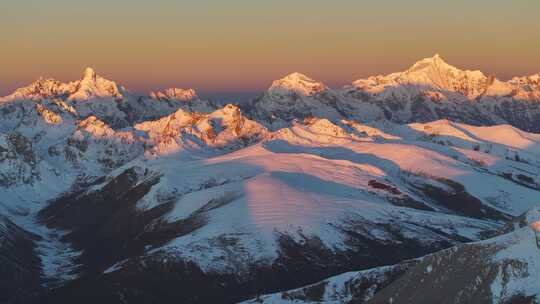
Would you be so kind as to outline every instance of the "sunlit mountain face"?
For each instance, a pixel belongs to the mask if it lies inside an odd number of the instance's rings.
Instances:
[[[244,102],[224,104],[202,97],[194,88],[171,88],[140,95],[87,67],[77,81],[63,82],[44,77],[0,99],[0,302],[21,303],[536,303],[540,291],[536,280],[540,258],[538,228],[540,192],[540,74],[502,80],[479,71],[462,70],[447,63],[440,54],[419,60],[403,71],[356,80],[343,87],[331,87],[297,71],[272,82],[267,90]]]

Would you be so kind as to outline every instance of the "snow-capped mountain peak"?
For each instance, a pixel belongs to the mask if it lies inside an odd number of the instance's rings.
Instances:
[[[449,65],[438,53],[434,55],[435,56],[425,58],[413,64],[407,71],[423,70],[423,69],[431,67],[436,67],[438,66],[447,69],[458,69],[453,66]]]
[[[437,89],[453,92],[458,92],[472,99],[485,92],[487,83],[487,78],[482,72],[478,71],[461,70],[445,62],[438,53],[432,57],[423,59],[417,62],[410,68],[399,76],[401,80],[414,84],[432,86]]]
[[[97,76],[97,75],[94,69],[90,67],[88,67],[84,70],[83,75],[83,80],[95,80]]]
[[[419,87],[423,90],[435,90],[443,92],[454,92],[459,93],[471,100],[483,94],[486,90],[489,84],[489,79],[480,71],[461,70],[445,62],[439,54],[435,54],[434,56],[423,59],[415,63],[404,72],[393,73],[385,76],[376,76],[358,80],[353,83],[354,87],[373,93],[381,92],[388,87],[407,87],[414,86]]]
[[[301,73],[294,72],[278,80],[274,81],[269,89],[269,93],[284,94],[293,92],[305,96],[311,96],[326,90],[327,88],[324,84],[313,79]]]
[[[0,102],[6,101],[19,100],[27,100],[25,99],[33,100],[54,97],[68,93],[68,89],[66,85],[56,80],[49,78],[40,77],[39,79],[27,86],[18,89],[10,95],[4,97],[0,97]]]
[[[70,95],[68,99],[71,100],[78,101],[87,100],[95,98],[100,98],[109,97],[120,98],[123,96],[119,91],[123,88],[119,88],[115,82],[106,79],[98,75],[97,74],[94,69],[89,67],[84,70],[81,80],[68,84],[69,85],[74,87],[74,89]]]
[[[120,87],[114,82],[106,79],[98,75],[93,68],[88,67],[84,71],[80,80],[67,83],[63,83],[57,80],[50,78],[41,77],[37,80],[29,85],[18,89],[13,93],[5,97],[1,97],[0,101],[27,100],[37,100],[51,98],[55,98],[68,96],[68,100],[76,101],[87,100],[95,98],[111,97],[118,98],[122,97],[121,93],[124,89]]]
[[[150,93],[150,97],[154,99],[165,99],[169,100],[170,99],[182,101],[188,101],[192,100],[197,99],[199,98],[197,93],[194,89],[170,88],[168,89],[167,89],[163,92],[160,91],[156,92],[152,92]]]

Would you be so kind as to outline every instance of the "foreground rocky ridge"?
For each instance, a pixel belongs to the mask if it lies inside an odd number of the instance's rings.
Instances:
[[[87,69],[80,81],[65,84],[43,79],[4,98],[0,103],[0,215],[6,224],[0,235],[10,241],[0,249],[0,258],[12,261],[20,252],[25,259],[25,270],[16,260],[4,269],[7,275],[20,272],[20,279],[0,284],[7,290],[21,285],[21,293],[10,294],[9,301],[62,303],[103,301],[137,303],[162,302],[204,303],[211,302],[231,303],[274,292],[299,288],[294,291],[259,297],[251,302],[364,302],[371,299],[384,302],[403,293],[400,280],[424,261],[421,257],[451,247],[482,240],[512,229],[506,224],[534,206],[540,198],[540,135],[515,128],[524,121],[536,125],[532,116],[516,124],[484,106],[502,99],[534,107],[539,81],[533,76],[502,83],[479,72],[460,71],[436,56],[419,62],[405,72],[356,81],[353,86],[335,91],[297,72],[273,83],[267,94],[249,104],[218,107],[197,97],[195,91],[174,89],[137,98],[125,89]],[[519,294],[532,299],[536,292],[522,293],[503,286],[502,300]],[[481,285],[482,301],[489,302],[493,294]],[[428,105],[426,112],[412,104]],[[430,99],[415,100],[419,94]],[[440,117],[461,119],[434,120]]]

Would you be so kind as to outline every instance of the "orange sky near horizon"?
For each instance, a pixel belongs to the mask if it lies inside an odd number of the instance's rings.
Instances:
[[[194,87],[203,95],[219,97],[264,90],[274,80],[296,70],[334,87],[350,83],[359,78],[404,70],[417,60],[438,53],[449,63],[464,69],[478,69],[503,79],[540,72],[539,40],[540,26],[540,1],[517,0],[441,1],[414,0],[410,1],[381,0],[376,3],[365,1],[339,0],[333,2],[316,0],[276,1],[179,1],[158,0],[154,1],[128,0],[108,1],[29,0],[0,5],[0,33],[3,43],[0,53],[0,95],[7,94],[17,87],[28,84],[40,76],[52,77],[64,81],[79,79],[84,67],[91,66],[104,76],[140,93],[171,87]]]

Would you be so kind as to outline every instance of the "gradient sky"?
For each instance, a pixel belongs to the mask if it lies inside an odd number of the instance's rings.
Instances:
[[[462,0],[444,1],[410,0],[406,1],[316,0],[261,1],[233,0],[224,1],[188,0],[181,1],[149,0],[22,0],[18,1],[3,1],[0,5],[0,96],[43,75],[65,81],[78,79],[86,66],[92,66],[102,75],[140,93],[168,87],[194,87],[206,96],[226,98],[251,95],[268,87],[272,80],[294,71],[302,72],[331,86],[340,86],[366,76],[403,70],[419,59],[439,53],[450,63],[463,68],[478,69],[495,74],[502,79],[540,72],[540,0]]]

